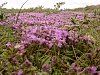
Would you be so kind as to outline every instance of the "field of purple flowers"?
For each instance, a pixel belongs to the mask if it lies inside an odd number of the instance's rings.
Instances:
[[[56,13],[48,14],[45,12],[40,12],[42,13],[36,12],[32,12],[28,13],[26,12],[18,14],[18,13],[12,14],[14,13],[9,13],[5,15],[1,14],[0,15],[0,75],[100,75],[100,15],[98,15],[92,12],[90,13],[77,12],[67,11],[61,11]],[[9,16],[7,17],[5,19],[5,16]]]

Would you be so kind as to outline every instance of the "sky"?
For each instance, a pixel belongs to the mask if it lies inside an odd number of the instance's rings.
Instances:
[[[100,0],[28,0],[28,1],[24,6],[23,8],[28,8],[40,6],[42,5],[44,8],[54,8],[54,5],[59,2],[65,2],[65,3],[62,7],[61,5],[62,10],[64,8],[74,9],[72,8],[84,7],[88,5],[88,6],[91,5],[96,5],[100,4]],[[4,6],[4,8],[20,8],[21,6],[26,0],[0,0],[0,5],[5,2],[8,2],[7,5]]]

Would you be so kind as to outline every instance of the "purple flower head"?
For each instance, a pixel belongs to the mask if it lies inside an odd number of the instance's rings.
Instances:
[[[91,42],[95,42],[95,38],[94,40],[93,36],[89,35],[84,35],[83,37],[84,41]]]
[[[99,52],[100,52],[100,48],[97,48],[96,51]]]
[[[18,50],[17,54],[21,56],[27,51],[24,50]]]
[[[92,66],[91,68],[94,73],[97,69],[95,66]]]
[[[77,67],[77,64],[76,63],[72,63],[71,66],[73,67]]]
[[[53,56],[51,61],[53,65],[54,63],[54,65],[57,64],[57,57],[55,56]]]
[[[94,66],[90,67],[88,67],[84,69],[84,72],[87,73],[92,73],[92,74],[96,72],[97,68]]]
[[[30,67],[32,64],[27,58],[23,64],[28,67]]]
[[[40,45],[45,43],[47,41],[45,39],[41,39],[40,41]]]
[[[53,43],[49,41],[50,42],[46,42],[47,45],[50,49],[53,45]]]
[[[72,63],[71,65],[74,70],[78,72],[81,71],[82,68],[77,65],[76,63]]]
[[[17,54],[19,55],[23,55],[26,51],[25,50],[25,45],[23,44],[17,44],[13,47],[18,50]]]
[[[18,74],[16,75],[24,75],[24,73],[22,69],[20,69],[19,71],[18,69]]]
[[[18,45],[18,43],[13,47],[16,49],[20,50],[24,50],[25,46],[24,45],[19,43]]]
[[[80,67],[75,67],[75,69],[78,73],[79,72],[83,69]]]
[[[91,75],[100,75],[100,71],[96,72]]]
[[[48,72],[50,72],[51,69],[51,65],[49,64],[43,64],[42,67],[43,71]]]
[[[18,63],[18,61],[16,57],[12,57],[10,60],[12,64],[17,65]]]
[[[61,48],[62,46],[62,42],[58,42],[58,47]]]
[[[20,25],[21,24],[13,24],[13,28],[18,29]]]
[[[7,42],[6,45],[7,47],[11,47],[11,43],[9,42]]]
[[[100,26],[98,26],[94,29],[99,30],[100,30]]]
[[[17,72],[13,72],[9,75],[18,75]]]

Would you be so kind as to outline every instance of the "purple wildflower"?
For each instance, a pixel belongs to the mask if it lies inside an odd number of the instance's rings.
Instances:
[[[17,72],[13,72],[9,75],[18,75]]]
[[[84,69],[84,72],[87,73],[91,73],[92,74],[96,72],[97,68],[94,66],[90,67],[88,67]]]
[[[62,47],[62,43],[60,42],[58,42],[58,47],[61,48]]]
[[[42,67],[43,71],[48,72],[50,72],[51,68],[50,64],[43,64]]]
[[[22,69],[20,69],[19,71],[18,69],[18,74],[16,75],[24,75],[24,73]]]
[[[72,63],[71,65],[72,67],[76,67],[78,65],[76,63]]]
[[[27,58],[23,64],[27,66],[28,67],[30,67],[32,64]]]
[[[11,47],[11,43],[9,42],[7,42],[6,45],[7,47]]]
[[[12,57],[10,60],[12,64],[17,65],[18,63],[18,61],[16,57]]]
[[[57,57],[55,56],[53,56],[51,61],[53,65],[54,63],[54,65],[57,64]]]

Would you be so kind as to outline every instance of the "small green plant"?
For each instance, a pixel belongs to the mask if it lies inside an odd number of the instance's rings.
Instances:
[[[100,11],[99,13],[100,10],[95,10],[93,11],[94,15],[95,16],[100,15]]]
[[[8,3],[6,2],[2,4],[1,3],[0,8],[1,8]]]
[[[0,15],[0,21],[2,21],[6,19],[7,19],[8,15],[7,17],[4,12],[1,12]]]
[[[77,21],[76,17],[77,16],[73,17],[72,16],[71,21],[74,25],[77,24],[78,19]]]
[[[0,20],[2,20],[6,19],[6,17],[3,11],[2,12],[2,7],[7,4],[7,2],[0,5]]]
[[[98,15],[97,14],[97,11],[95,9],[94,11],[94,16]]]
[[[59,2],[58,4],[57,2],[55,6],[54,4],[55,9],[58,10],[59,10],[61,6],[65,4],[65,2]]]
[[[82,24],[89,24],[90,20],[88,19],[88,15],[85,11],[84,14],[84,22],[83,20]]]

